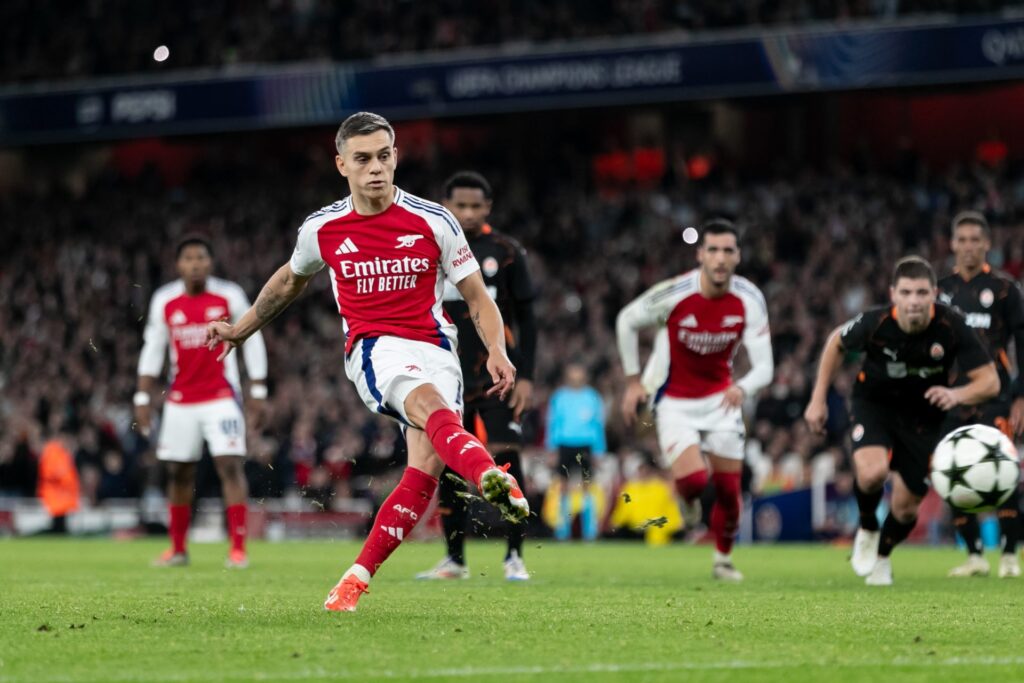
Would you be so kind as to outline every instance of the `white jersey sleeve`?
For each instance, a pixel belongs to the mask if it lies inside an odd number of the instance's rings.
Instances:
[[[668,377],[670,364],[670,355],[668,329],[660,329],[655,337],[653,348],[642,373],[641,380],[642,386],[649,396],[653,396],[665,383]]]
[[[268,371],[267,353],[265,343],[261,332],[257,331],[242,344],[242,353],[247,374],[250,381],[262,382],[266,380]],[[233,324],[249,309],[251,305],[243,289],[231,282],[231,286],[227,287],[224,294],[228,301],[230,319]]]
[[[313,276],[327,265],[321,256],[318,235],[319,229],[324,222],[319,214],[313,214],[309,219],[308,217],[299,230],[295,248],[289,262],[291,270],[296,274],[302,276]]]
[[[749,398],[771,383],[774,373],[774,365],[767,307],[763,294],[757,287],[745,279],[736,277],[737,282],[734,291],[740,296],[745,308],[745,327],[742,340],[747,352],[751,366],[749,371],[741,378],[735,382]]]
[[[637,375],[640,371],[638,330],[645,328],[665,324],[669,315],[685,291],[690,290],[686,284],[690,278],[689,274],[659,282],[624,307],[617,316],[616,327],[617,344],[623,371],[626,376]]]
[[[165,290],[161,288],[156,291],[151,300],[143,336],[143,346],[139,356],[138,369],[138,376],[161,377],[166,357],[169,340],[169,332],[164,315],[164,308],[167,303],[167,297],[162,294]]]
[[[455,218],[448,210],[441,207],[444,213],[443,220],[434,222],[435,232],[441,252],[440,259],[441,268],[444,272],[447,281],[455,285],[473,273],[479,270],[479,265],[469,246],[464,233]]]

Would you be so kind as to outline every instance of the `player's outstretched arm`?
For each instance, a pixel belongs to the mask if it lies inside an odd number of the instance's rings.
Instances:
[[[975,405],[996,397],[1000,390],[1000,380],[994,363],[991,362],[967,371],[968,383],[959,387],[932,386],[925,393],[925,398],[933,405],[943,410],[949,410],[959,405]]]
[[[482,277],[477,270],[455,284],[468,306],[471,319],[474,323],[477,332],[488,351],[487,368],[491,375],[494,386],[487,392],[488,396],[497,394],[503,401],[514,386],[516,370],[507,355],[505,340],[505,329],[501,314],[496,304],[487,293]]]
[[[824,347],[821,357],[812,394],[804,416],[811,430],[816,433],[823,433],[828,416],[828,412],[826,400],[829,388],[842,363],[842,345],[840,339],[842,328],[836,328],[830,335]]]
[[[265,326],[302,293],[312,276],[299,275],[294,272],[289,264],[285,264],[274,273],[264,286],[255,303],[233,324],[223,321],[209,323],[207,330],[207,345],[212,351],[219,345],[224,345],[218,361],[230,354],[231,349],[241,345],[251,336]]]

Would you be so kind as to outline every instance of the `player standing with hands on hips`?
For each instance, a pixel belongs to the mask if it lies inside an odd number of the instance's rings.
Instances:
[[[994,365],[977,336],[958,312],[936,301],[936,277],[926,260],[911,255],[896,262],[890,289],[891,305],[865,311],[831,333],[823,350],[812,395],[804,415],[812,431],[823,434],[828,416],[827,392],[846,352],[864,352],[864,361],[852,393],[852,433],[856,496],[861,521],[854,540],[851,563],[856,575],[866,577],[867,585],[886,586],[894,583],[890,555],[895,546],[907,538],[916,523],[918,508],[928,489],[929,460],[941,437],[945,412],[959,406],[974,405],[995,397],[1001,385]],[[876,515],[887,477],[892,477],[892,495],[889,513],[880,529]],[[953,363],[969,380],[962,386],[948,387]]]
[[[222,356],[260,330],[299,296],[314,275],[327,266],[342,321],[346,358],[346,373],[369,410],[391,417],[402,425],[408,445],[408,464],[398,485],[381,506],[362,551],[329,594],[323,606],[330,611],[353,611],[374,574],[426,512],[445,464],[479,488],[482,495],[512,521],[524,520],[530,511],[515,478],[499,468],[479,440],[464,429],[459,412],[462,407],[462,374],[456,351],[456,329],[441,310],[445,281],[452,283],[466,301],[474,327],[488,351],[486,366],[494,384],[488,393],[503,399],[513,390],[516,372],[506,353],[504,325],[499,310],[486,291],[478,265],[454,216],[441,206],[406,193],[392,183],[398,158],[392,126],[380,115],[360,111],[344,120],[335,139],[337,171],[347,179],[351,195],[310,215],[301,226],[292,258],[269,279],[252,308],[234,324],[212,323],[207,330],[211,349],[223,344]]]
[[[655,417],[663,465],[670,469],[677,490],[687,507],[696,505],[709,480],[704,455],[710,465],[716,496],[709,521],[716,543],[712,575],[719,580],[740,581],[743,577],[733,564],[731,553],[741,513],[740,479],[744,455],[745,428],[741,407],[744,400],[770,383],[774,368],[766,302],[760,290],[745,278],[735,275],[740,258],[737,229],[731,222],[717,218],[702,227],[697,255],[701,267],[655,285],[620,311],[617,321],[618,348],[627,384],[622,401],[623,416],[627,427],[636,420],[638,406],[648,398],[640,368],[637,330],[648,327],[667,326],[669,354],[664,383],[655,398]],[[735,381],[732,374],[732,359],[740,342],[746,347],[751,366],[747,374]]]

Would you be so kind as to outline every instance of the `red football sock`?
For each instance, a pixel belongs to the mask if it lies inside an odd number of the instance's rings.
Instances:
[[[708,475],[706,469],[700,469],[675,480],[675,487],[680,496],[688,503],[689,503],[701,496],[708,482]]]
[[[170,518],[169,527],[169,534],[172,544],[172,548],[175,553],[184,553],[186,549],[186,540],[190,519],[190,505],[169,505]]]
[[[226,507],[226,513],[228,530],[231,543],[231,549],[234,550],[244,551],[247,532],[247,526],[246,522],[247,514],[247,506],[244,504],[236,504]]]
[[[427,509],[437,486],[437,479],[413,467],[407,467],[400,482],[380,507],[372,528],[355,563],[367,569],[372,576],[390,555],[410,533]]]
[[[461,419],[454,411],[442,409],[431,414],[427,421],[425,431],[434,448],[444,463],[474,486],[478,486],[482,473],[488,469],[496,467],[493,458],[477,438],[464,429]]]
[[[712,507],[710,519],[710,527],[714,535],[717,550],[723,554],[730,554],[738,526],[741,507],[740,472],[716,472],[712,474],[715,490],[715,501]]]

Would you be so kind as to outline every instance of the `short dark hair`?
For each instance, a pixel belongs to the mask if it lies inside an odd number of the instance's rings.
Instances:
[[[369,112],[358,112],[347,117],[340,125],[336,135],[336,150],[340,153],[345,141],[353,137],[371,134],[379,130],[386,130],[393,144],[395,137],[395,132],[390,123],[383,117],[377,114]]]
[[[176,247],[176,260],[180,258],[183,252],[187,247],[196,245],[204,247],[211,258],[214,253],[211,243],[207,237],[199,234],[190,234],[183,237],[178,243]]]
[[[987,220],[981,212],[969,210],[960,212],[955,215],[951,223],[952,233],[954,235],[957,228],[963,225],[971,224],[980,226],[983,234],[986,238],[990,238],[991,234],[989,225]]]
[[[451,198],[453,191],[458,188],[478,189],[482,191],[485,198],[489,200],[492,199],[492,189],[490,184],[482,174],[474,171],[459,171],[454,174],[445,181],[443,188],[444,198]]]
[[[908,256],[897,261],[893,273],[892,284],[894,287],[900,278],[915,279],[928,279],[931,286],[936,287],[936,276],[933,268],[926,260],[918,256]]]
[[[699,246],[704,246],[707,234],[713,235],[732,234],[738,243],[740,238],[739,231],[733,222],[724,218],[715,218],[706,222],[701,228]]]

